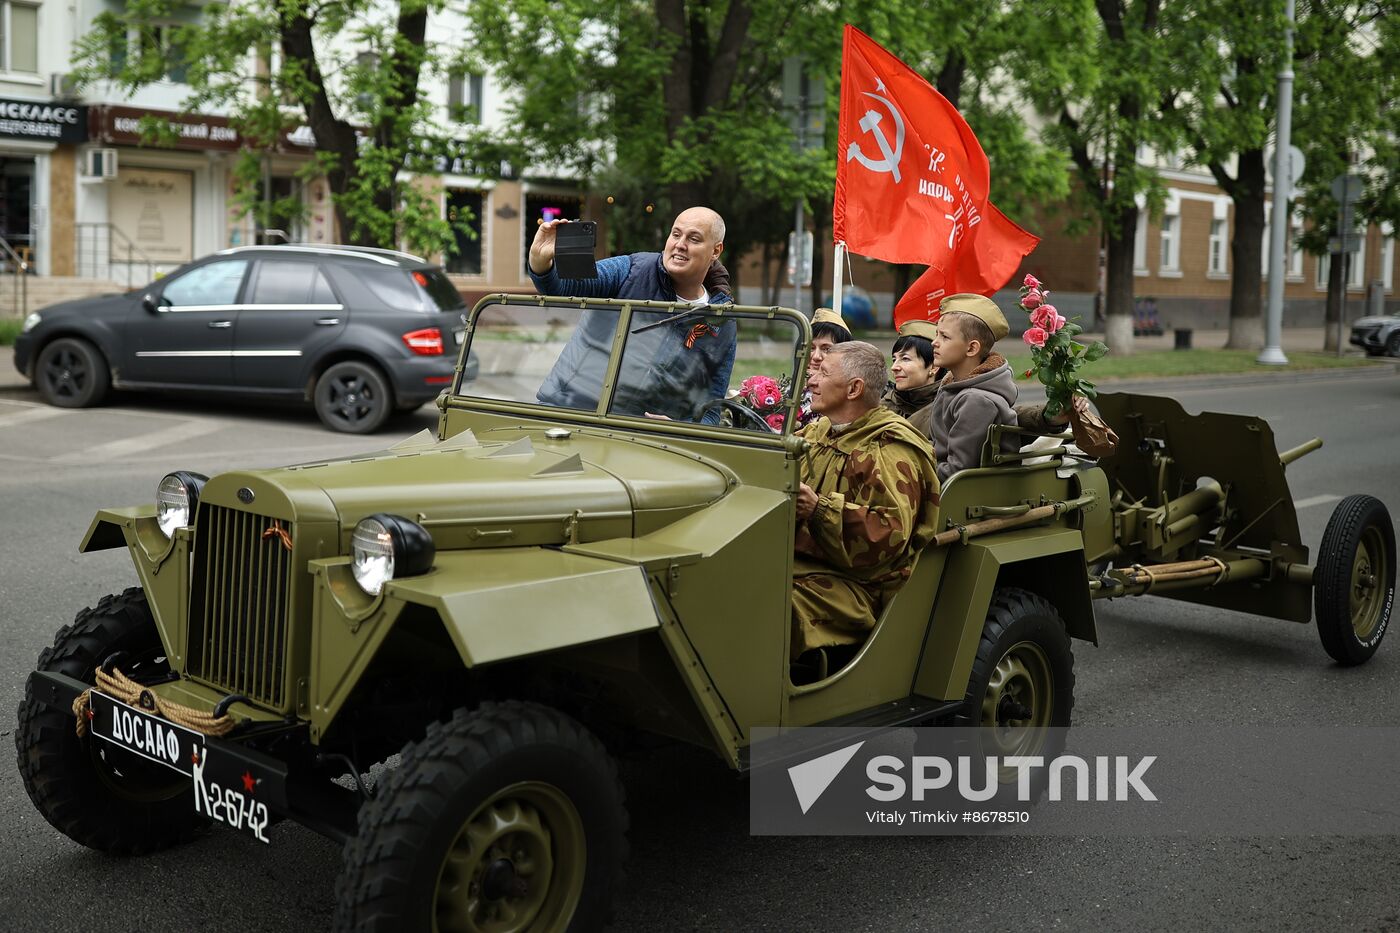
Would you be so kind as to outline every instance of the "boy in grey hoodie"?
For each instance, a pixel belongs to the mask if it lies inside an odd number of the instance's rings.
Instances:
[[[1018,394],[1008,362],[991,350],[996,341],[1007,335],[1010,325],[992,300],[978,294],[956,294],[942,299],[936,321],[937,335],[934,341],[934,364],[947,370],[932,405],[930,434],[934,444],[938,477],[942,483],[959,470],[979,466],[981,450],[991,425],[1018,425],[1014,406]],[[1013,433],[1002,440],[1003,452],[1015,452],[1020,441]]]

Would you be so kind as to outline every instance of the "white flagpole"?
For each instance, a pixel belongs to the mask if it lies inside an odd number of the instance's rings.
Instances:
[[[844,241],[837,241],[834,246],[833,259],[834,270],[832,296],[832,309],[840,316],[841,310],[843,279],[843,266],[846,248]]]

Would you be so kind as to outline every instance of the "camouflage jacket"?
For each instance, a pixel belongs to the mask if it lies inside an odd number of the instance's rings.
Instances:
[[[930,443],[902,418],[887,409],[878,408],[852,422],[842,433],[834,433],[830,420],[822,416],[799,432],[811,446],[802,463],[801,479],[818,493],[818,504],[812,516],[798,527],[795,540],[796,573],[832,571],[867,585],[895,588],[907,577],[916,554],[937,533],[939,486]]]

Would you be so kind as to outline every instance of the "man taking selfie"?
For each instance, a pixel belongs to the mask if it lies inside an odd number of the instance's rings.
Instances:
[[[642,252],[599,260],[596,278],[567,279],[560,276],[554,262],[558,229],[564,220],[540,223],[529,251],[529,273],[540,295],[611,298],[687,303],[697,307],[730,302],[727,270],[719,263],[726,227],[718,212],[695,206],[679,213],[661,252]],[[611,411],[622,414],[659,415],[678,420],[695,420],[704,402],[726,396],[736,349],[736,326],[732,320],[718,323],[687,318],[662,324],[675,313],[643,312],[633,315],[634,326]],[[536,395],[541,403],[585,410],[594,409],[613,342],[614,316],[586,311],[562,353]],[[719,410],[711,407],[699,420],[718,424]]]

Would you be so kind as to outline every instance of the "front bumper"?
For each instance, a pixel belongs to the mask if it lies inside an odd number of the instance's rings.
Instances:
[[[24,378],[32,383],[35,377],[31,371],[34,342],[32,334],[19,334],[15,341],[13,359],[15,367]]]
[[[317,757],[307,738],[307,724],[259,724],[246,722],[226,738],[204,737],[202,741],[207,748],[236,763],[236,767],[256,776],[259,798],[275,816],[290,819],[342,844],[355,835],[360,797],[354,792],[334,782],[311,764]],[[74,702],[90,685],[63,674],[47,671],[36,671],[29,674],[29,693],[39,703],[66,711],[72,709]],[[308,763],[297,766],[287,755],[269,753],[269,748],[303,751],[296,757]]]
[[[1377,325],[1363,327],[1354,327],[1351,332],[1349,344],[1371,351],[1380,352],[1386,348],[1387,340],[1394,331]]]

